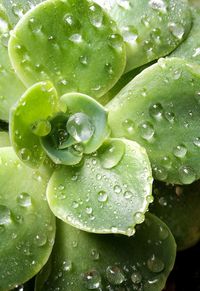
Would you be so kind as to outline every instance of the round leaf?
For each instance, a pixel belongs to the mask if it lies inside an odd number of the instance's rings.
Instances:
[[[191,185],[183,186],[167,186],[163,183],[156,183],[153,190],[154,196],[154,202],[151,206],[150,211],[155,214],[163,220],[168,226],[172,232],[175,238],[177,244],[178,250],[186,249],[196,244],[200,239],[200,219],[199,215],[200,201],[200,182],[196,182]]]
[[[38,83],[27,90],[14,107],[12,107],[10,118],[10,129],[11,141],[14,148],[17,154],[22,161],[29,165],[33,167],[38,167],[44,159],[45,154],[40,144],[40,140],[38,134],[42,134],[45,130],[45,122],[48,128],[48,118],[50,117],[58,111],[58,97],[56,92],[53,86],[50,82],[42,82]],[[42,123],[42,127],[38,126]],[[36,128],[38,129],[36,133]]]
[[[52,249],[55,233],[55,225],[54,218],[51,213],[45,200],[45,192],[48,179],[48,174],[42,169],[35,171],[21,163],[10,146],[6,148],[0,148],[0,159],[1,163],[0,172],[0,257],[0,291],[9,290],[20,284],[24,283],[38,273],[48,259]]]
[[[67,167],[61,167],[54,172],[49,182],[47,189],[47,198],[51,209],[56,216],[66,222],[76,227],[86,231],[98,233],[120,233],[126,235],[133,235],[135,225],[144,221],[144,214],[147,210],[149,203],[152,202],[151,189],[152,183],[151,170],[148,158],[144,149],[140,147],[137,143],[126,140],[114,139],[108,141],[101,147],[97,153],[86,157],[80,166],[71,168]]]
[[[57,89],[60,95],[73,91],[85,93],[97,98],[101,96],[111,88],[116,82],[124,71],[125,63],[125,46],[122,38],[118,33],[116,26],[100,7],[85,0],[72,0],[68,1],[50,0],[40,4],[24,16],[14,29],[9,44],[9,52],[13,66],[21,80],[27,85],[31,85],[39,81],[48,79],[52,81]]]
[[[191,17],[188,3],[184,0],[145,0],[141,1],[135,0],[114,0],[110,1],[104,0],[94,0],[100,5],[107,10],[108,14],[115,20],[118,26],[126,44],[127,60],[126,71],[132,70],[160,57],[168,54],[172,51],[186,38],[191,26]]]
[[[57,234],[56,241],[49,265],[43,269],[41,273],[37,276],[35,291],[41,291],[43,290],[50,291],[59,289],[60,291],[95,290],[127,290],[160,291],[164,288],[167,277],[173,266],[176,253],[176,248],[174,239],[167,227],[157,218],[148,214],[145,222],[138,227],[135,236],[131,238],[127,238],[120,236],[89,234],[75,229],[60,221],[57,221]]]
[[[106,107],[109,111],[108,122],[112,132],[112,137],[125,137],[136,141],[146,149],[150,159],[153,170],[154,178],[160,180],[178,184],[190,184],[200,178],[200,125],[199,121],[200,117],[200,71],[198,66],[188,64],[185,60],[175,58],[167,59],[160,59],[158,63],[146,69],[134,79],[125,87],[121,91]]]

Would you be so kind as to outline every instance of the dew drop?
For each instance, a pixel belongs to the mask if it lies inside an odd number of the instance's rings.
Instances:
[[[42,26],[36,19],[32,17],[32,18],[29,19],[29,27],[33,33],[37,33],[41,32]]]
[[[160,197],[158,201],[160,205],[164,207],[168,205],[166,204],[168,204],[166,199],[164,198],[166,197]]]
[[[99,260],[100,256],[99,252],[95,249],[92,249],[90,254],[93,261],[98,261]]]
[[[14,15],[20,18],[24,15],[24,10],[21,6],[21,5],[14,3],[12,5],[12,11]]]
[[[73,201],[72,206],[75,210],[76,209],[79,207],[79,203],[77,201]]]
[[[168,24],[168,27],[173,36],[180,40],[182,39],[185,31],[184,32],[184,28],[181,24],[177,23],[172,23],[172,22]]]
[[[83,113],[79,112],[80,113],[76,113],[69,118],[67,124],[67,130],[70,135],[78,142],[85,142],[89,140],[93,136],[95,129],[94,125],[93,125],[91,120],[90,117]]]
[[[141,124],[140,123],[139,128],[140,134],[142,138],[148,141],[152,139],[155,133],[153,125],[149,122],[145,122]]]
[[[194,58],[199,56],[200,54],[200,47],[199,47],[195,49],[194,48],[194,52],[192,56],[193,58],[194,56]]]
[[[27,193],[25,192],[20,193],[17,197],[17,202],[20,206],[25,207],[30,207],[32,204],[31,196]]]
[[[151,255],[153,256],[149,258],[147,262],[147,265],[150,271],[154,273],[159,273],[163,271],[165,266],[163,262],[158,258],[154,255]]]
[[[31,156],[31,151],[30,150],[26,148],[22,148],[19,152],[19,154],[20,158],[24,161],[29,161]]]
[[[35,244],[40,247],[44,246],[47,242],[47,237],[45,233],[39,233],[41,234],[37,234],[34,240]]]
[[[150,0],[149,3],[149,4],[151,8],[160,12],[165,13],[167,12],[167,8],[166,3],[162,0]]]
[[[100,162],[103,168],[108,169],[110,169],[118,165],[122,159],[124,155],[125,151],[125,145],[122,141],[116,140],[115,141],[111,141],[104,144],[99,150],[100,154],[99,159],[100,157]]]
[[[165,118],[171,123],[173,123],[175,118],[175,114],[172,112],[165,112]]]
[[[159,238],[162,240],[168,239],[166,238],[169,236],[169,232],[166,227],[160,226],[159,229]]]
[[[194,139],[193,143],[196,147],[200,148],[200,138],[198,137]]]
[[[125,280],[125,277],[123,271],[117,266],[108,266],[106,270],[106,276],[109,282],[110,283],[114,285],[118,285],[122,284]]]
[[[127,26],[123,28],[123,35],[124,41],[134,46],[135,44],[136,46],[136,42],[138,38],[138,33],[137,29],[133,26]]]
[[[141,212],[137,212],[134,216],[136,223],[139,224],[143,223],[145,219],[145,215]]]
[[[35,122],[31,125],[31,129],[34,134],[41,137],[44,136],[48,135],[50,133],[51,129],[51,123],[47,120],[39,120]]]
[[[133,197],[133,193],[130,191],[125,191],[124,194],[125,199],[129,200],[130,199]]]
[[[141,283],[142,279],[142,275],[138,272],[134,271],[136,272],[133,272],[131,276],[131,280],[134,284],[138,284]]]
[[[130,10],[130,1],[128,0],[117,0],[117,4],[124,9],[128,10],[129,8]]]
[[[101,276],[99,272],[95,270],[90,270],[92,271],[89,271],[81,275],[82,280],[85,287],[86,288],[90,290],[93,290],[101,287]]]
[[[157,104],[152,104],[154,105],[150,106],[149,111],[150,116],[156,119],[160,119],[162,117],[163,109],[162,105],[159,103],[155,103]]]
[[[180,145],[176,146],[173,150],[174,157],[175,156],[179,158],[184,158],[187,152],[187,148],[183,145]]]
[[[103,18],[103,11],[100,6],[99,6],[95,4],[94,4],[89,7],[89,19],[91,23],[94,27],[99,28],[102,26]]]
[[[181,166],[179,169],[179,175],[180,181],[184,184],[189,184],[193,183],[196,179],[196,175],[194,171],[191,167],[187,166]]]
[[[163,167],[153,167],[153,172],[155,179],[162,181],[166,180],[168,176],[167,170]]]
[[[70,272],[72,270],[73,264],[72,266],[72,261],[68,260],[69,261],[63,261],[63,265],[62,268],[64,272]]]
[[[79,59],[81,64],[83,65],[87,65],[88,63],[88,57],[84,55],[81,55]]]
[[[10,209],[6,206],[2,205],[0,205],[0,225],[4,225],[12,223],[11,222],[11,213]]]
[[[109,46],[117,50],[117,51],[121,51],[123,46],[123,40],[122,36],[121,36],[118,34],[111,34],[108,38],[108,42]]]
[[[135,126],[134,122],[130,119],[125,119],[122,124],[123,127],[127,134],[128,133],[130,135],[134,133],[135,131],[134,126],[135,128]]]
[[[99,192],[98,193],[98,200],[99,202],[103,202],[103,203],[107,201],[108,200],[108,196],[106,192],[105,191],[101,191]]]
[[[81,35],[79,34],[72,34],[69,38],[70,41],[74,43],[78,43],[77,44],[82,42],[83,40]]]
[[[86,212],[88,215],[92,214],[93,210],[92,207],[86,207]]]
[[[114,188],[114,192],[118,194],[121,193],[122,190],[120,186],[119,185],[115,185]]]
[[[8,47],[9,37],[10,39],[10,34],[7,32],[6,32],[2,34],[1,37],[1,42],[3,45],[3,46],[7,48]]]

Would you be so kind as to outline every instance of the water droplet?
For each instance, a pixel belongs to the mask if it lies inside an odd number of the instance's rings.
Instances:
[[[6,16],[4,12],[4,10],[3,12],[0,6],[0,34],[5,33],[9,31],[9,24]]]
[[[47,237],[45,233],[41,233],[37,235],[36,236],[34,240],[35,244],[40,247],[44,246],[47,242]]]
[[[118,140],[115,140],[105,143],[104,144],[99,150],[100,155],[99,156],[100,161],[103,168],[108,169],[110,169],[118,165],[121,160],[123,157],[125,150],[125,145],[122,141]]]
[[[10,209],[6,206],[2,205],[0,205],[0,225],[3,225],[11,223],[11,213]]]
[[[117,4],[121,7],[127,10],[130,9],[131,5],[130,7],[130,1],[128,0],[117,0]]]
[[[125,280],[125,277],[122,270],[117,266],[108,266],[106,270],[106,276],[109,282],[110,283],[114,285],[118,285],[122,284]]]
[[[144,24],[145,27],[149,27],[150,25],[150,19],[149,18],[146,14],[142,16],[141,19],[141,23]]]
[[[152,104],[154,105],[150,106],[149,111],[150,116],[156,119],[160,119],[162,117],[163,109],[162,105],[159,103],[155,103],[157,104]]]
[[[168,176],[167,170],[165,168],[161,167],[159,167],[155,166],[154,168],[153,166],[153,174],[155,178],[156,179],[162,181],[166,180]]]
[[[177,23],[172,23],[172,22],[168,24],[168,27],[173,36],[174,36],[178,39],[181,40],[183,37],[185,30],[184,32],[184,28],[181,24]]]
[[[20,206],[25,207],[30,207],[32,204],[31,197],[28,193],[24,192],[20,193],[17,197],[17,202]]]
[[[80,112],[81,113],[76,113],[69,118],[67,124],[67,130],[70,135],[78,142],[85,142],[87,141],[93,136],[95,129],[94,125],[93,125],[91,120],[90,117],[85,114]]]
[[[106,202],[108,200],[108,196],[105,191],[102,191],[98,192],[98,201],[101,202]]]
[[[1,44],[2,42],[3,46],[7,48],[8,46],[9,39],[10,37],[10,33],[8,32],[6,32],[2,34],[0,40],[1,38]]]
[[[195,49],[194,48],[194,52],[192,56],[193,57],[198,57],[200,54],[200,47],[199,47]]]
[[[29,19],[29,26],[31,30],[33,33],[37,33],[41,32],[42,27],[41,23],[40,23],[33,17]]]
[[[121,36],[118,34],[111,34],[108,38],[108,42],[109,46],[110,46],[118,51],[121,51],[123,46],[123,40],[122,36]]]
[[[179,175],[180,181],[184,184],[189,184],[193,183],[196,179],[196,175],[194,171],[191,167],[187,166],[181,166],[179,169]]]
[[[151,195],[147,195],[149,196],[146,196],[146,201],[149,203],[153,203],[154,199],[155,198]]]
[[[174,123],[175,116],[176,115],[172,112],[165,112],[165,117],[168,121],[172,123],[173,121]]]
[[[200,147],[200,138],[198,137],[194,139],[193,144],[198,147]]]
[[[114,192],[118,194],[121,193],[122,190],[120,186],[119,185],[115,185],[114,188]]]
[[[176,146],[173,150],[174,157],[175,156],[179,158],[184,158],[187,152],[187,148],[183,145],[180,145]]]
[[[134,215],[136,223],[139,224],[143,223],[145,219],[145,215],[141,212],[138,212]]]
[[[72,261],[68,260],[69,261],[64,261],[63,264],[63,268],[62,266],[63,271],[68,272],[70,272],[72,270],[73,264],[72,266]]]
[[[123,121],[122,125],[126,132],[127,133],[130,135],[134,133],[135,131],[134,127],[135,127],[134,123],[131,119],[127,119]]]
[[[172,162],[170,158],[166,156],[164,156],[161,161],[161,162],[164,167],[168,169],[171,168],[172,164]]]
[[[90,253],[92,260],[96,261],[99,260],[100,256],[99,252],[95,249],[92,249],[91,251],[91,255]]]
[[[24,15],[25,11],[24,12],[23,6],[22,8],[20,4],[13,3],[12,6],[12,11],[14,14],[16,16],[20,18]]]
[[[102,26],[103,18],[103,11],[100,6],[99,6],[95,4],[94,4],[89,7],[89,19],[92,25],[96,27],[96,28],[100,28]]]
[[[167,228],[162,226],[160,226],[159,229],[159,236],[161,240],[163,240],[167,239],[168,235],[169,237],[169,232]]]
[[[72,206],[75,210],[76,209],[79,207],[79,203],[77,201],[73,201]]]
[[[168,204],[166,199],[164,198],[166,197],[160,197],[158,201],[160,205],[165,207],[166,205],[167,207],[167,203]]]
[[[125,199],[129,200],[130,199],[133,197],[133,193],[130,191],[125,191],[124,194]]]
[[[151,7],[151,8],[160,12],[165,13],[167,12],[167,8],[166,3],[162,0],[150,0],[149,3],[149,4]]]
[[[152,139],[155,133],[153,125],[149,122],[145,122],[139,125],[139,130],[142,138],[148,141]]]
[[[124,41],[134,46],[135,45],[137,44],[138,34],[138,33],[137,29],[133,26],[125,26],[127,27],[123,27],[123,35]]]
[[[24,161],[29,161],[31,156],[31,151],[30,150],[26,148],[22,148],[19,152],[19,154],[20,158]]]
[[[101,287],[101,277],[99,272],[95,270],[91,270],[91,271],[85,273],[81,275],[83,282],[84,285],[87,289],[92,290],[96,289]]]
[[[165,266],[163,262],[158,258],[154,255],[151,255],[153,256],[149,258],[147,262],[147,265],[150,271],[152,271],[154,273],[159,273],[163,271]]]
[[[81,55],[79,59],[81,64],[86,65],[88,64],[88,57],[84,55],[82,55],[82,57]]]
[[[51,123],[47,120],[39,120],[35,122],[31,125],[31,129],[34,134],[38,136],[45,136],[49,134],[51,130]]]
[[[93,210],[92,207],[86,207],[86,212],[88,215],[92,214]]]
[[[83,40],[81,35],[79,34],[72,34],[69,38],[69,40],[73,42],[73,43],[77,43],[77,44],[82,42]]]
[[[131,276],[131,279],[134,284],[138,284],[141,283],[142,279],[142,275],[138,272],[133,272]]]

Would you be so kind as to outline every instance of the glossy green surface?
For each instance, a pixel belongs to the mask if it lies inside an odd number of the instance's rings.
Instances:
[[[125,137],[136,141],[146,149],[150,159],[153,172],[154,178],[165,182],[180,184],[190,184],[200,178],[200,142],[199,133],[200,127],[199,123],[200,113],[200,73],[199,66],[192,65],[181,59],[175,58],[168,58],[164,59],[160,59],[158,63],[146,69],[121,90],[119,94],[106,106],[109,112],[108,121],[113,137]]]
[[[175,238],[177,244],[178,250],[183,250],[193,246],[200,240],[200,218],[199,214],[200,202],[200,182],[198,181],[192,185],[182,186],[167,186],[163,183],[155,183],[153,190],[154,199],[154,203],[150,206],[150,211],[156,215],[166,223],[171,230]]]
[[[15,286],[24,283],[38,273],[48,259],[52,249],[55,233],[55,220],[49,208],[45,199],[45,192],[46,186],[49,176],[43,168],[36,171],[24,165],[17,157],[11,147],[0,148],[0,201],[0,290],[5,291],[11,289]]]
[[[114,0],[110,1],[104,0],[96,0],[94,1],[101,5],[116,22],[125,41],[127,54],[127,60],[126,71],[129,71],[168,54],[172,51],[186,38],[191,26],[191,18],[189,6],[187,0],[144,0],[140,1],[136,0]]]
[[[116,26],[109,17],[98,5],[81,0],[72,0],[66,1],[50,0],[42,3],[32,10],[22,18],[13,31],[9,44],[9,54],[14,68],[17,74],[24,83],[29,86],[39,81],[48,79],[52,81],[57,89],[60,95],[69,92],[79,92],[88,94],[96,99],[106,93],[113,86],[123,73],[125,64],[125,46],[122,37],[118,34],[118,30]]]
[[[108,141],[93,155],[86,156],[80,166],[74,167],[68,167],[64,166],[57,169],[53,174],[49,182],[47,189],[47,198],[51,209],[55,216],[72,225],[78,228],[89,232],[100,233],[119,233],[130,236],[134,234],[136,224],[144,222],[144,215],[152,198],[151,194],[152,182],[151,170],[148,158],[144,149],[140,147],[137,143],[127,140],[114,139]]]
[[[56,241],[49,266],[43,269],[36,279],[36,286],[35,291],[53,291],[58,289],[61,291],[109,290],[132,290],[155,291],[160,291],[164,288],[167,277],[173,266],[176,252],[175,242],[171,234],[166,225],[161,222],[158,218],[148,214],[145,222],[138,227],[135,236],[130,238],[126,238],[121,236],[88,234],[79,230],[73,228],[60,221],[57,221],[57,234]]]

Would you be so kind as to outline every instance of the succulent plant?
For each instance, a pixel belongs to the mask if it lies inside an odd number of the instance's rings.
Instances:
[[[183,0],[114,0],[110,1],[74,0],[0,0],[0,202],[0,291],[15,290],[55,291],[114,290],[162,291],[174,265],[177,247],[181,250],[188,248],[200,240],[199,198],[200,160],[199,156],[200,148],[199,122],[200,116],[200,72],[199,61],[200,49],[198,45],[200,14],[195,2]]]

